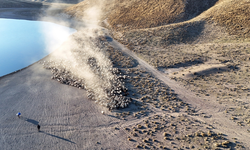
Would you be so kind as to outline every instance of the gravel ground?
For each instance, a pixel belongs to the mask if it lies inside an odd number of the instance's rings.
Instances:
[[[91,101],[86,98],[86,92],[77,88],[66,85],[64,85],[50,79],[51,73],[43,68],[41,64],[37,63],[21,71],[1,78],[0,81],[0,95],[1,99],[0,104],[0,113],[2,114],[0,120],[0,141],[1,149],[85,149],[100,149],[100,147],[104,147],[112,149],[128,149],[128,143],[125,142],[125,134],[123,130],[111,131],[113,130],[112,126],[117,125],[118,119],[105,115],[100,114],[102,110],[107,111],[100,106]],[[37,124],[41,125],[41,132],[37,132]],[[17,111],[22,113],[21,118],[16,117]]]
[[[10,149],[90,149],[99,149],[103,148],[116,149],[129,149],[129,144],[126,140],[125,133],[123,130],[114,130],[114,126],[121,122],[120,120],[111,116],[102,114],[101,111],[107,112],[108,110],[94,103],[94,101],[87,99],[86,91],[73,87],[51,80],[51,73],[47,70],[40,63],[36,63],[22,70],[0,78],[0,113],[2,114],[0,118],[0,141],[1,149],[7,150]],[[40,8],[0,8],[0,18],[22,19],[36,20],[38,14],[40,14]],[[19,119],[16,115],[17,111],[23,113]],[[41,132],[36,131],[38,123],[41,127]]]

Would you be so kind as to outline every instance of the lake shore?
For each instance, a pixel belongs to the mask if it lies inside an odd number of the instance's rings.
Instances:
[[[0,78],[0,93],[1,97],[0,104],[0,113],[2,114],[0,118],[0,133],[1,131],[0,142],[1,148],[6,150],[11,149],[94,149],[106,148],[117,149],[130,149],[130,147],[127,143],[125,132],[121,130],[113,131],[113,127],[117,125],[120,120],[108,115],[109,113],[107,109],[95,104],[94,102],[87,99],[85,91],[74,87],[62,84],[51,79],[52,73],[48,70],[44,69],[41,63],[42,60],[27,67]],[[35,15],[29,15],[30,13],[41,9],[31,8],[6,8],[0,9],[0,17],[15,19],[24,19],[33,20]],[[41,132],[38,132],[36,126],[38,123],[41,127]],[[21,112],[22,114],[20,118],[16,117],[16,112]],[[104,111],[106,115],[102,115],[101,111]],[[47,60],[49,56],[43,59],[43,60]]]
[[[103,42],[108,47],[111,60],[122,72],[130,77],[126,83],[129,88],[129,95],[134,99],[127,109],[114,110],[112,113],[107,108],[103,107],[88,99],[86,91],[72,86],[66,85],[51,79],[52,74],[50,70],[44,69],[42,63],[51,59],[50,55],[38,62],[30,66],[19,71],[0,78],[0,113],[2,114],[0,118],[0,144],[3,149],[143,149],[205,149],[209,148],[214,149],[246,149],[250,147],[248,141],[246,129],[238,125],[225,117],[225,107],[216,103],[216,98],[202,95],[197,96],[194,92],[184,86],[177,79],[181,80],[178,75],[182,73],[181,77],[195,70],[185,70],[179,73],[173,74],[174,70],[167,75],[156,69],[150,65],[135,53],[113,39],[108,41],[99,37],[97,42]],[[8,10],[6,16],[10,16],[15,17],[15,14]],[[20,111],[22,114],[20,119],[14,115]],[[36,125],[41,125],[41,132],[37,132]],[[176,81],[169,78],[176,77]]]

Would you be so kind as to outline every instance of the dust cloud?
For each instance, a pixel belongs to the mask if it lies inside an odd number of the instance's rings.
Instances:
[[[73,34],[57,49],[50,55],[50,60],[43,63],[45,68],[50,69],[53,74],[52,78],[62,83],[80,88],[81,89],[86,89],[88,93],[88,98],[95,100],[96,103],[110,108],[127,107],[131,100],[123,95],[127,92],[127,88],[124,85],[125,76],[121,76],[120,72],[117,68],[113,68],[113,65],[107,53],[107,48],[100,38],[104,38],[107,33],[106,30],[99,26],[102,11],[106,1],[96,0],[89,8],[85,10],[83,18],[78,22],[71,19],[65,14],[59,14],[55,17],[44,16],[41,20],[47,20],[66,26],[72,26],[72,21],[77,28],[77,32]],[[54,29],[51,31],[44,31],[44,34],[48,36],[67,34],[68,31],[59,29]],[[47,44],[49,50],[53,49],[53,42],[48,40]],[[54,8],[48,8],[49,12]]]

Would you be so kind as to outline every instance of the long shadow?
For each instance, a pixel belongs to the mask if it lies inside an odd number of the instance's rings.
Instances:
[[[55,135],[49,133],[43,132],[45,131],[40,131],[40,132],[53,137],[66,141],[71,143],[76,144],[75,142],[69,140]],[[30,123],[35,124],[33,125],[37,125],[40,123],[38,121],[24,117],[20,116],[22,117],[19,118]]]
[[[35,125],[38,125],[40,123],[38,121],[31,119],[27,119],[24,121],[26,121]]]
[[[108,115],[106,116],[112,117],[117,119],[117,117],[113,115]]]
[[[191,65],[195,65],[198,64],[196,65],[204,63],[206,61],[202,58],[197,58],[199,59],[191,60],[193,61],[180,62],[176,64],[172,65],[170,65],[167,67],[158,67],[158,69],[173,68],[188,67],[193,66]]]
[[[216,68],[218,67],[211,68],[196,72],[192,74],[187,75],[187,77],[196,77],[194,76],[202,77],[207,76],[213,74],[226,72],[233,71],[231,70],[235,71],[239,70],[239,67],[235,66],[228,66],[226,67],[220,67]]]
[[[38,125],[40,123],[38,121],[24,117],[20,116],[22,117],[19,118],[30,123],[35,124],[33,125]]]
[[[53,137],[66,141],[71,143],[76,144],[76,143],[72,141],[58,136],[48,133],[44,132],[45,131],[40,131],[40,132]]]

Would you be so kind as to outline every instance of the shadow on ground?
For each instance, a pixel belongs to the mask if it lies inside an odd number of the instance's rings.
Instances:
[[[66,141],[71,143],[76,144],[76,143],[67,139],[54,135],[43,131],[38,131],[40,132],[53,137]],[[38,125],[40,123],[38,121],[24,117],[21,117],[19,118],[30,123],[34,125]]]
[[[63,138],[49,133],[42,131],[40,131],[40,132],[53,137],[66,141],[71,143],[76,144],[76,143],[68,139]]]
[[[205,76],[208,76],[214,74],[226,72],[230,71],[234,71],[239,70],[239,67],[230,65],[231,66],[219,67],[214,67],[206,69],[192,73],[187,74],[186,77],[191,78],[197,77],[201,77],[201,78]]]
[[[157,69],[159,70],[169,68],[174,68],[189,67],[195,65],[203,64],[206,60],[202,58],[198,58],[200,59],[191,60],[193,61],[180,62],[173,65],[169,65],[168,67],[158,67]]]
[[[30,123],[35,124],[33,125],[38,125],[40,123],[38,121],[24,117],[20,116],[22,117],[19,118]]]

